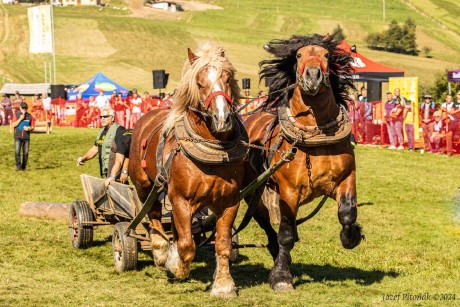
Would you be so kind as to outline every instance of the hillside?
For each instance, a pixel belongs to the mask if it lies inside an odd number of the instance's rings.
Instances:
[[[285,38],[293,34],[330,33],[339,23],[343,29],[349,42],[357,45],[360,52],[378,62],[406,70],[406,76],[419,76],[422,85],[431,82],[435,73],[446,68],[457,68],[460,58],[460,31],[455,23],[459,8],[454,0],[386,0],[384,21],[381,1],[354,0],[325,0],[318,2],[295,0],[262,1],[252,0],[223,0],[205,1],[213,6],[191,1],[180,1],[188,11],[178,13],[164,12],[143,8],[139,0],[130,2],[130,9],[122,10],[128,6],[121,1],[111,1],[110,7],[58,7],[54,9],[57,69],[57,82],[64,84],[79,84],[100,70],[122,85],[152,92],[152,69],[165,69],[170,75],[167,91],[171,91],[178,83],[188,47],[193,49],[200,40],[211,39],[219,42],[226,48],[228,56],[238,70],[238,78],[251,77],[253,92],[257,91],[258,62],[268,56],[261,46],[273,38]],[[29,41],[27,11],[25,7],[0,4],[0,77],[0,85],[6,82],[42,82],[44,78],[44,56],[28,54]],[[364,40],[368,33],[382,31],[392,18],[402,22],[409,16],[416,21],[418,49],[430,46],[432,58],[399,55],[366,49]]]

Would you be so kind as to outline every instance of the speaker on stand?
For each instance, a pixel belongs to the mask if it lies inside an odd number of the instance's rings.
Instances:
[[[167,88],[166,87],[168,82],[169,74],[167,74],[166,75],[165,70],[154,70],[152,71],[153,75],[153,88],[155,89],[159,89],[160,91],[160,97],[161,95],[161,89]]]

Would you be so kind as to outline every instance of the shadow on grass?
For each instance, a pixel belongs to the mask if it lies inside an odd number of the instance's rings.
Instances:
[[[354,280],[356,284],[363,285],[371,285],[375,283],[380,283],[384,277],[390,277],[395,278],[399,275],[397,272],[393,271],[370,270],[370,271],[352,267],[337,267],[329,265],[297,264],[291,264],[291,273],[299,279],[295,282],[295,286],[303,284],[316,282],[323,283],[326,281],[339,281]]]
[[[374,203],[372,202],[367,201],[369,202],[363,202],[358,204],[358,207],[367,206],[374,205]]]

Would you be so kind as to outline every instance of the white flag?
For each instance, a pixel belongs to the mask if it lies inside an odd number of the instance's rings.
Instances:
[[[30,44],[29,53],[53,53],[52,43],[52,39],[51,10],[50,5],[42,5],[29,8],[28,11],[29,26],[30,32]]]

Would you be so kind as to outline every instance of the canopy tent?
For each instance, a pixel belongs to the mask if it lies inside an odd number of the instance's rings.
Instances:
[[[28,95],[41,94],[45,92],[49,94],[51,90],[51,87],[49,83],[33,83],[29,84],[13,83],[5,83],[0,91],[3,94],[14,95],[17,90],[21,95]]]
[[[352,78],[359,82],[376,81],[383,82],[387,82],[390,77],[404,77],[404,70],[402,70],[388,66],[375,62],[356,51],[352,51],[350,45],[346,41],[342,41],[338,47],[349,52],[353,58],[352,66],[355,68],[355,72]]]
[[[126,97],[129,91],[125,88],[116,83],[100,72],[99,72],[88,80],[68,93],[68,100],[73,101],[77,99],[77,94],[81,93],[83,99],[89,99],[90,96],[98,96],[100,91],[103,91],[105,95],[111,95],[114,90],[122,94],[123,97]]]

